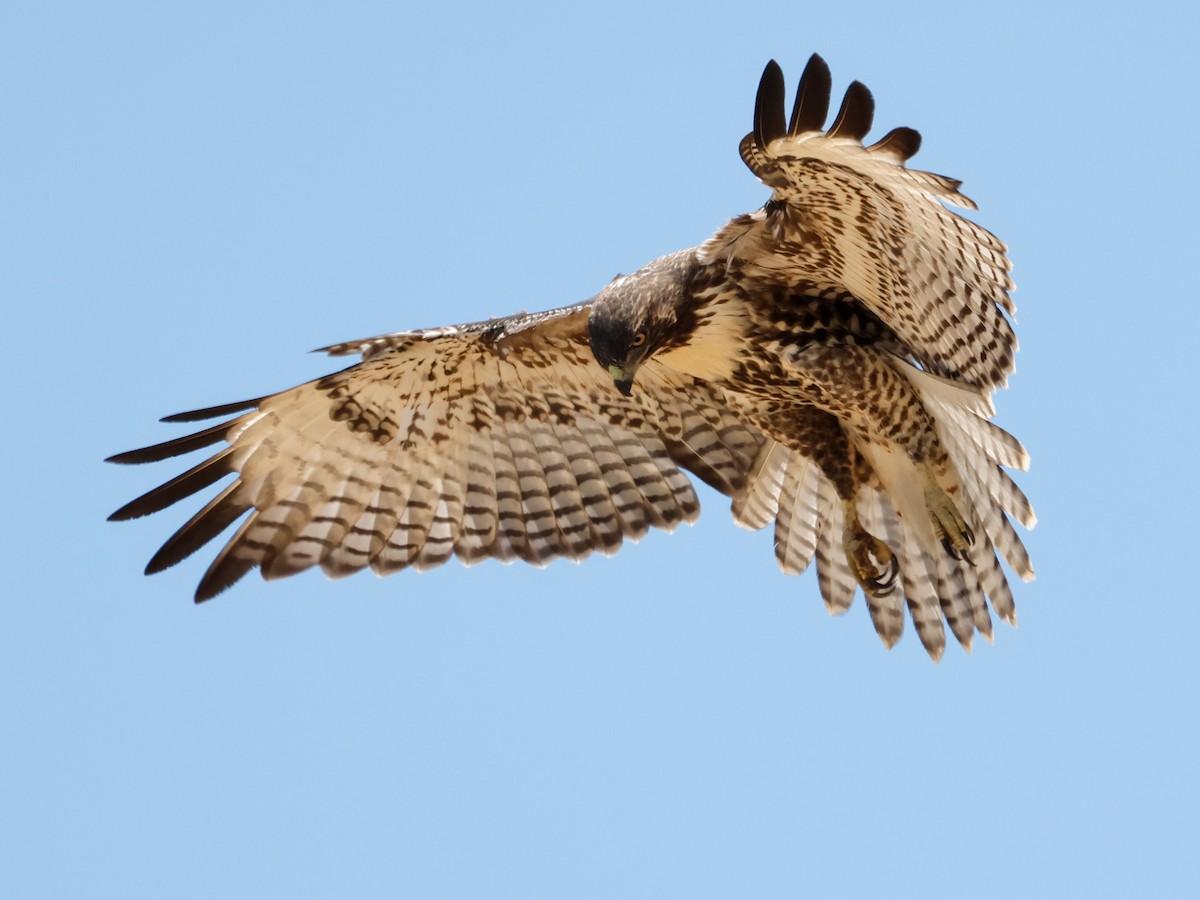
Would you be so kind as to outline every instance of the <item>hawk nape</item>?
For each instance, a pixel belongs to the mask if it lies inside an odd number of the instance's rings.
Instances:
[[[906,605],[922,644],[936,660],[945,648],[944,622],[968,649],[977,630],[991,639],[989,603],[1004,620],[1015,621],[1014,603],[999,558],[1024,580],[1033,568],[1010,518],[1032,528],[1034,511],[1003,467],[1025,469],[1029,459],[1019,442],[991,422],[991,396],[1013,369],[1012,286],[1004,243],[943,204],[975,208],[953,179],[904,167],[919,146],[918,132],[900,127],[864,147],[873,116],[873,98],[863,84],[852,82],[829,129],[830,73],[815,54],[804,71],[790,118],[785,119],[783,75],[773,60],[762,74],[751,133],[739,144],[742,160],[772,191],[763,208],[734,218],[701,246],[671,254],[609,284],[590,303],[472,324],[393,334],[326,347],[332,356],[361,354],[361,362],[335,374],[270,396],[169,417],[172,423],[233,416],[194,434],[111,458],[118,463],[154,462],[220,443],[216,454],[112,514],[118,520],[150,514],[234,475],[150,560],[147,574],[175,565],[246,516],[202,577],[195,600],[211,599],[256,566],[270,579],[319,565],[329,576],[430,568],[446,561],[582,559],[597,549],[609,555],[653,526],[670,530],[700,512],[686,469],[731,499],[734,520],[747,528],[774,527],[776,558],[785,572],[801,573],[815,558],[820,591],[830,612],[843,612],[860,586],[876,630],[889,647],[901,636]]]

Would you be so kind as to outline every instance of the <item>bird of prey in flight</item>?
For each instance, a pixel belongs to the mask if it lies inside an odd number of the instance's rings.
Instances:
[[[786,573],[800,573],[815,560],[820,592],[830,612],[843,613],[861,588],[876,631],[889,648],[902,635],[906,608],[922,645],[937,660],[946,646],[944,623],[968,650],[976,631],[991,639],[989,605],[1003,620],[1015,621],[1014,602],[1000,559],[1023,580],[1034,573],[1013,521],[1032,528],[1034,511],[1006,469],[1026,469],[1029,457],[1018,441],[992,422],[992,393],[1005,385],[1016,347],[1007,248],[993,234],[949,208],[975,208],[956,180],[905,166],[920,144],[918,132],[902,126],[865,145],[875,106],[868,88],[853,81],[827,128],[831,81],[828,65],[814,54],[804,71],[789,118],[780,66],[770,61],[759,84],[751,131],[739,144],[741,159],[772,192],[762,208],[733,218],[701,245],[665,256],[611,282],[585,304],[469,324],[396,333],[325,347],[331,356],[362,356],[349,368],[282,392],[169,417],[168,422],[222,421],[189,435],[110,458],[120,464],[158,461],[216,445],[211,457],[112,514],[117,521],[153,513],[233,476],[149,561],[147,574],[173,566],[243,519],[202,577],[194,599],[211,599],[256,567],[269,579],[317,566],[334,578],[369,568],[381,575],[448,561],[578,559],[698,517],[698,501],[685,470],[731,498],[734,521],[750,529],[773,528],[776,560]]]

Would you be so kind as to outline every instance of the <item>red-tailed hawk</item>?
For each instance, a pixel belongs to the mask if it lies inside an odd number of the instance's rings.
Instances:
[[[922,644],[937,659],[945,647],[944,621],[968,649],[976,631],[992,636],[988,602],[1005,621],[1016,619],[1000,557],[1025,580],[1034,572],[1010,517],[1032,528],[1034,511],[1003,467],[1026,469],[1028,457],[1018,441],[992,423],[991,394],[1014,368],[1010,265],[1001,241],[943,204],[974,208],[953,179],[904,167],[919,146],[918,132],[900,127],[864,147],[874,112],[871,94],[852,82],[831,127],[825,129],[831,81],[825,62],[814,54],[801,79],[790,121],[785,119],[783,75],[772,60],[759,85],[752,132],[739,145],[743,161],[773,192],[761,210],[735,218],[699,247],[671,254],[609,284],[587,304],[478,323],[388,335],[326,347],[331,356],[362,355],[351,368],[270,396],[169,417],[172,423],[233,416],[194,434],[113,457],[114,463],[149,463],[219,444],[213,456],[113,513],[115,520],[156,512],[233,474],[231,481],[164,544],[146,567],[153,574],[182,560],[245,517],[198,584],[197,602],[216,596],[256,566],[269,579],[317,566],[335,578],[369,567],[379,574],[492,558],[536,563],[617,551],[623,540],[696,519],[700,508],[684,468],[732,499],[734,521],[748,528],[774,527],[776,558],[786,573],[801,573],[815,558],[820,590],[830,612],[844,612],[861,586],[877,633],[889,647],[901,636],[906,605]]]

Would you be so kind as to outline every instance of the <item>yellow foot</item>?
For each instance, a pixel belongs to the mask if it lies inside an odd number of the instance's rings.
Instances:
[[[924,495],[927,508],[937,537],[948,554],[955,559],[971,563],[969,551],[976,541],[972,530],[965,521],[954,502],[939,486],[930,468],[926,465],[919,466],[924,479]]]
[[[867,532],[859,521],[852,504],[844,504],[844,516],[843,545],[847,560],[857,582],[868,596],[879,597],[888,595],[895,589],[899,573],[899,562],[886,543]]]

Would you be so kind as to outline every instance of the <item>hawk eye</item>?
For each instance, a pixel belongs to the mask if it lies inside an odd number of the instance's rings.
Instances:
[[[646,343],[647,336],[644,331],[639,331],[633,338],[630,343],[630,346],[635,348],[641,346]]]

